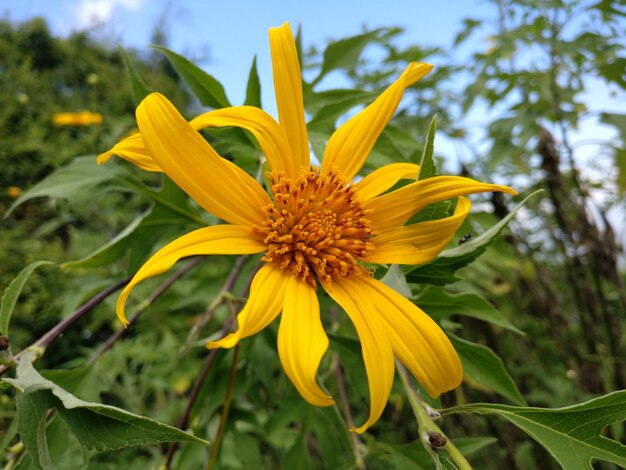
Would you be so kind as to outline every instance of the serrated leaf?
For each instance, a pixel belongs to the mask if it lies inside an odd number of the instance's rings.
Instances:
[[[523,335],[525,334],[513,325],[507,318],[486,299],[482,296],[476,293],[469,292],[453,294],[444,290],[439,287],[429,286],[422,290],[415,299],[415,303],[427,312],[431,316],[438,320],[453,315],[462,315],[476,318],[517,333]]]
[[[36,184],[18,198],[10,207],[5,215],[5,219],[17,206],[31,199],[38,197],[62,198],[69,200],[85,200],[94,197],[94,192],[98,186],[105,182],[116,178],[121,174],[121,170],[115,165],[97,166],[95,156],[82,156],[75,159],[69,164],[60,168]]]
[[[207,441],[186,433],[174,427],[161,423],[150,418],[138,415],[113,406],[83,401],[42,376],[32,366],[33,353],[23,355],[17,368],[17,379],[3,379],[17,390],[22,403],[29,403],[33,398],[47,401],[47,408],[54,407],[81,444],[88,449],[111,450],[137,445],[148,445],[166,442],[193,442],[208,445]],[[37,420],[37,426],[41,426],[41,420],[46,420],[46,413],[40,413],[35,416],[26,408],[18,406],[18,414],[30,429],[34,424],[33,420]],[[42,409],[39,403],[37,410]]]
[[[525,198],[520,204],[498,223],[480,235],[472,239],[460,246],[450,249],[444,250],[434,261],[429,264],[418,267],[408,273],[407,278],[407,282],[424,283],[438,285],[444,285],[456,280],[455,273],[457,270],[467,265],[483,253],[496,239],[501,232],[524,204],[532,197],[542,191],[540,190],[534,192]]]
[[[145,81],[141,78],[128,54],[121,48],[121,51],[130,79],[134,102],[137,107],[144,98],[150,94],[150,90]]]
[[[10,319],[18,298],[23,288],[31,274],[40,266],[54,263],[47,261],[37,261],[24,268],[12,282],[8,285],[3,294],[0,304],[0,335],[8,336],[8,330]]]
[[[202,105],[214,108],[223,108],[232,106],[226,96],[223,86],[213,77],[182,56],[161,46],[154,45],[150,46],[162,53],[168,60],[177,72],[189,86]]]
[[[446,410],[446,413],[465,413],[496,414],[506,419],[528,434],[548,451],[565,470],[592,469],[591,460],[596,459],[611,462],[622,467],[626,467],[626,446],[616,441],[600,435],[603,428],[615,422],[622,422],[626,416],[626,390],[620,390],[580,404],[562,408],[553,409],[529,407],[520,407],[492,404],[476,404],[460,406]]]
[[[246,91],[246,96],[245,100],[244,105],[253,106],[261,108],[261,86],[258,73],[257,66],[257,60],[255,55],[252,63],[249,74]]]
[[[515,383],[506,369],[501,359],[488,347],[462,339],[452,334],[448,333],[448,337],[459,355],[463,366],[464,378],[470,382],[470,385],[478,385],[494,392],[498,393],[517,405],[524,406],[526,403]]]

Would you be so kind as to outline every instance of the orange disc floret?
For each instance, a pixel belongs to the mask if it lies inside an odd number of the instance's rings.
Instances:
[[[333,278],[368,273],[358,262],[365,259],[369,251],[373,249],[371,222],[348,181],[334,168],[326,174],[320,174],[317,168],[302,169],[297,179],[287,178],[283,172],[275,171],[267,172],[274,203],[265,208],[268,219],[253,229],[269,247],[262,260],[269,262],[275,262],[315,287],[317,278],[331,283]]]

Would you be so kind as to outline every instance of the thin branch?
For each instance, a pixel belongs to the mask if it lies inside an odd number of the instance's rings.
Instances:
[[[218,353],[219,349],[213,349],[210,352],[189,396],[188,402],[184,411],[176,426],[180,429],[184,429],[187,427],[191,411],[198,397],[201,388],[205,380]],[[243,255],[238,257],[233,268],[222,289],[222,293],[232,291],[235,283],[240,274],[248,255]],[[170,469],[174,454],[178,447],[178,443],[174,442],[170,444],[164,465],[164,469]],[[233,316],[230,316],[223,326],[220,332],[220,336],[224,336],[230,329],[232,324],[235,320]],[[243,290],[242,295],[247,291],[256,271],[254,270]]]
[[[154,290],[135,310],[129,319],[129,323],[135,322],[140,315],[164,293],[179,279],[200,263],[205,258],[202,256],[195,256],[181,270],[173,274]],[[122,326],[102,344],[98,350],[89,359],[88,364],[92,364],[111,348],[115,342],[125,335],[127,331],[126,327]]]
[[[131,278],[129,277],[99,292],[82,305],[70,315],[66,318],[62,320],[56,325],[36,341],[24,350],[15,355],[15,359],[19,359],[24,351],[32,349],[45,349],[69,327],[102,302],[112,294],[130,282]],[[0,365],[0,375],[6,371],[9,367]]]
[[[232,359],[231,366],[224,404],[223,406],[217,433],[212,446],[209,459],[207,466],[207,470],[212,470],[217,458],[222,439],[225,431],[228,414],[232,400],[237,361],[240,349],[240,344],[238,343],[235,348],[234,354]]]

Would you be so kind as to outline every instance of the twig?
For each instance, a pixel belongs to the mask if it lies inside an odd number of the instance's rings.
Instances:
[[[240,344],[238,343],[235,348],[230,370],[229,379],[227,386],[226,394],[217,433],[212,446],[209,459],[207,466],[207,470],[212,470],[217,458],[222,439],[225,431],[228,414],[233,396],[233,390],[236,371],[236,366],[240,348]]]
[[[151,293],[149,297],[138,306],[130,317],[129,323],[133,323],[140,315],[180,278],[200,263],[205,258],[202,256],[195,256],[181,270],[173,274],[168,278]],[[92,364],[111,348],[115,342],[126,334],[127,328],[122,326],[102,344],[98,350],[90,357],[88,364]]]
[[[350,409],[345,386],[345,379],[342,366],[339,360],[339,356],[335,353],[333,356],[337,386],[342,410],[345,416],[345,420],[347,425],[350,429],[354,428],[354,421]],[[361,450],[362,446],[362,443],[357,433],[353,432],[348,432],[349,438],[355,460],[355,467],[360,470],[366,469],[365,468],[364,462]]]
[[[191,411],[198,397],[201,388],[219,351],[218,349],[211,350],[199,375],[190,394],[186,407],[177,425],[178,429],[183,429],[187,427]],[[244,265],[247,255],[243,255],[238,257],[233,268],[222,289],[222,293],[231,291]],[[171,442],[164,465],[164,469],[169,469],[175,452],[178,447],[178,442]],[[232,315],[224,324],[221,330],[221,336],[225,335],[230,329],[232,323],[235,321]],[[244,289],[242,295],[246,292],[256,271],[254,271]]]
[[[24,350],[19,352],[15,355],[15,359],[19,359],[24,351],[34,349],[45,349],[70,326],[83,316],[105,300],[110,295],[130,282],[131,278],[129,277],[103,290],[91,298],[66,318],[61,321],[30,346]],[[0,375],[9,368],[0,364]]]

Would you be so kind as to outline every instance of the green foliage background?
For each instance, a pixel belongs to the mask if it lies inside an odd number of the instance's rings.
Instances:
[[[164,276],[138,286],[134,314],[143,314],[128,331],[117,333],[113,295],[72,325],[55,342],[36,342],[47,350],[37,364],[41,374],[25,369],[8,381],[0,401],[0,451],[11,468],[126,468],[158,468],[172,451],[171,468],[204,468],[210,458],[221,468],[464,468],[452,451],[432,449],[422,432],[443,432],[475,468],[592,468],[626,466],[623,420],[626,416],[624,252],[607,218],[607,211],[624,209],[626,170],[626,114],[606,113],[582,98],[590,83],[601,83],[623,102],[626,95],[625,12],[620,2],[523,0],[493,3],[497,20],[466,19],[451,50],[421,46],[397,47],[400,29],[382,28],[334,42],[321,51],[300,44],[309,81],[304,86],[309,136],[316,156],[343,115],[370,101],[413,60],[436,63],[436,71],[411,88],[367,161],[366,171],[396,161],[429,162],[427,139],[430,117],[438,113],[437,128],[458,149],[459,169],[435,155],[440,174],[454,172],[514,186],[522,195],[514,204],[496,195],[484,197],[448,248],[433,264],[376,273],[436,319],[449,334],[462,359],[466,376],[463,386],[428,405],[445,411],[437,424],[423,414],[423,397],[398,377],[382,420],[361,437],[349,434],[338,412],[307,406],[281,372],[276,352],[276,324],[242,343],[241,348],[216,353],[205,380],[193,389],[208,359],[203,339],[219,336],[242,301],[258,260],[217,256],[181,262],[168,283]],[[50,260],[63,268],[42,266],[12,287],[21,289],[7,335],[15,352],[24,350],[96,293],[131,275],[154,250],[181,234],[215,220],[203,213],[172,183],[116,160],[97,168],[94,157],[134,128],[134,106],[148,90],[163,92],[182,110],[229,106],[221,84],[164,45],[152,53],[122,52],[79,33],[65,40],[52,37],[42,19],[18,25],[0,21],[0,121],[0,203],[6,216],[0,232],[0,285],[7,285],[34,260]],[[337,397],[337,381],[345,383],[355,421],[362,421],[368,410],[368,391],[358,343],[352,328],[328,298],[320,298],[332,350],[322,367],[322,380]],[[102,403],[112,406],[117,434],[133,419],[155,434],[133,436],[142,445],[120,449],[99,434],[100,446],[82,438],[61,396],[83,413],[103,413]],[[256,176],[261,155],[252,137],[237,129],[219,129],[204,133],[218,152]],[[171,440],[175,431],[141,417],[176,426],[193,392],[198,397],[183,428],[208,441],[223,440],[209,448],[196,443],[147,445]],[[51,121],[53,113],[86,110],[103,114],[102,126],[55,128]],[[574,131],[592,121],[605,123],[592,154],[574,140]],[[253,62],[245,103],[259,105],[261,84],[270,77],[259,77]],[[329,73],[342,73],[351,82],[348,90],[328,90],[319,86]],[[57,414],[23,427],[34,411],[57,407]],[[419,217],[435,218],[448,212],[450,205],[427,208]],[[372,64],[365,53],[371,46],[385,52],[383,58]],[[16,203],[5,191],[11,185],[26,191]],[[474,39],[488,33],[491,46],[476,48]],[[522,198],[539,188],[545,190],[516,208]],[[468,117],[478,113],[486,119],[477,126]],[[35,447],[43,435],[48,448]]]

